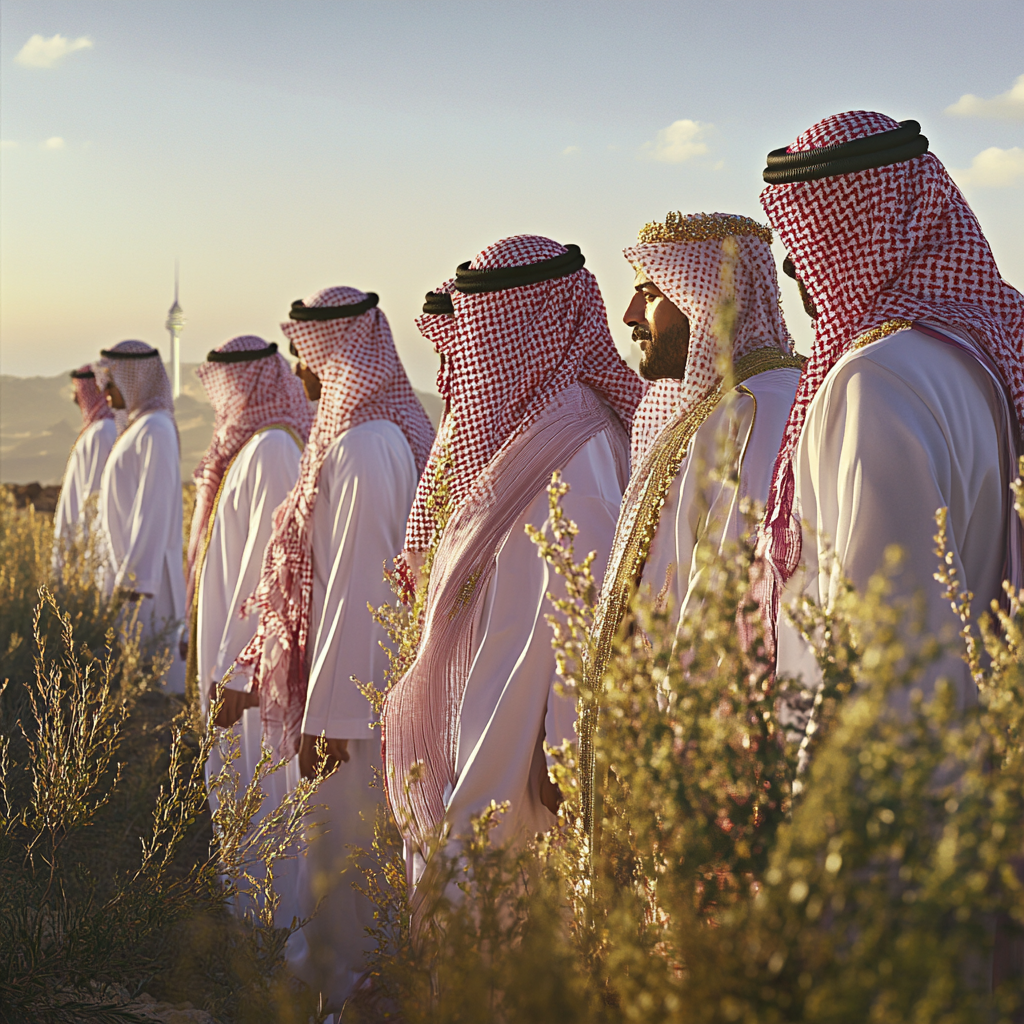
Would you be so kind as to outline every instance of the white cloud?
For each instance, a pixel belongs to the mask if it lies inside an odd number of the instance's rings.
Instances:
[[[694,157],[708,153],[708,145],[704,140],[714,126],[687,119],[681,119],[658,132],[655,142],[645,144],[641,152],[641,156],[662,162],[673,163],[682,163]]]
[[[562,155],[568,156],[581,152],[580,147],[575,145],[571,145],[562,150]]]
[[[18,142],[14,140],[0,140],[0,150],[5,150],[14,149],[18,147]]]
[[[16,62],[28,67],[51,68],[69,54],[75,51],[94,47],[92,40],[84,36],[71,40],[59,34],[46,38],[39,34],[35,34],[24,45],[15,58]]]
[[[54,150],[59,150],[65,148],[65,142],[63,138],[54,136],[49,138],[42,144],[43,148]]]
[[[1014,147],[1006,150],[991,146],[974,157],[970,168],[954,171],[954,176],[960,185],[980,187],[1003,187],[1012,185],[1019,179],[1024,178],[1024,148]]]
[[[1024,73],[1015,80],[1011,89],[1002,94],[990,99],[986,99],[970,94],[965,94],[954,104],[945,109],[945,113],[956,116],[1024,120]]]

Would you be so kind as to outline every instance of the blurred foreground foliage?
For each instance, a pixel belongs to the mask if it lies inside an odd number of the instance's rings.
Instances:
[[[595,593],[589,558],[576,562],[573,525],[560,511],[564,487],[555,480],[548,531],[534,536],[542,555],[567,584],[552,614],[559,668],[567,692],[602,706],[596,744],[598,802],[594,837],[584,834],[573,749],[557,750],[553,775],[564,797],[556,828],[523,844],[500,847],[488,838],[504,808],[487,808],[452,857],[439,841],[415,917],[410,911],[401,839],[382,805],[363,887],[378,909],[367,975],[343,1014],[344,1021],[465,1022],[647,1022],[775,1024],[1011,1024],[1024,1012],[1024,595],[1007,588],[1005,605],[977,613],[945,556],[944,519],[936,525],[937,580],[961,619],[961,636],[930,638],[917,627],[918,604],[891,597],[898,551],[862,595],[845,588],[827,611],[802,602],[789,613],[816,653],[822,684],[813,694],[771,674],[748,593],[751,564],[746,551],[702,552],[699,609],[676,629],[666,610],[640,600],[623,628],[599,695],[581,688]],[[316,779],[254,825],[269,757],[248,786],[226,771],[214,780],[217,811],[209,815],[201,768],[215,739],[178,700],[159,691],[160,655],[142,651],[130,610],[103,598],[92,584],[95,557],[83,540],[50,590],[50,521],[0,496],[0,598],[3,607],[0,757],[0,1021],[132,1021],[139,994],[204,1007],[223,1022],[322,1020],[313,997],[282,965],[289,928],[275,927],[274,865],[291,850],[308,817]],[[426,585],[396,571],[392,583],[408,602],[377,611],[395,643],[388,686],[415,656]],[[963,662],[978,686],[978,706],[963,711],[943,675]],[[810,709],[811,728],[792,730],[792,708]],[[239,918],[225,904],[239,898],[250,908]]]
[[[144,649],[131,607],[105,597],[95,585],[98,555],[87,533],[66,546],[58,572],[52,568],[52,517],[16,507],[10,495],[0,488],[0,1022],[134,1021],[157,1000],[203,1008],[221,1022],[303,1022],[322,1019],[313,996],[284,969],[283,944],[300,922],[277,928],[274,865],[292,852],[310,813],[317,780],[302,783],[287,802],[255,821],[264,799],[261,781],[279,768],[266,757],[251,780],[239,780],[231,766],[238,741],[228,741],[227,765],[211,782],[217,810],[210,816],[203,766],[216,737],[212,728],[196,728],[194,715],[179,698],[160,691],[166,653]],[[243,900],[244,915],[232,914],[229,903]]]
[[[814,647],[823,680],[811,694],[769,671],[755,608],[747,603],[751,561],[746,551],[702,552],[701,601],[677,632],[667,612],[641,600],[622,631],[600,695],[580,689],[594,590],[587,559],[577,564],[571,545],[576,530],[559,509],[564,485],[552,483],[549,534],[534,536],[541,553],[568,584],[553,617],[562,683],[583,702],[602,702],[596,745],[598,801],[594,842],[583,832],[573,750],[560,750],[553,774],[564,797],[556,829],[523,845],[495,848],[487,837],[503,808],[487,809],[450,857],[439,839],[414,921],[409,909],[402,844],[393,820],[381,810],[365,890],[379,907],[369,983],[349,1006],[344,1020],[426,1022],[608,1022],[892,1024],[1010,1024],[1024,1010],[1024,595],[1007,586],[1005,606],[976,615],[946,559],[944,517],[938,517],[936,577],[963,623],[960,637],[934,638],[916,628],[918,605],[890,596],[897,551],[863,595],[846,588],[827,612],[805,602],[789,613]],[[416,649],[425,583],[414,601],[377,611],[400,651],[384,688],[396,682]],[[978,706],[962,711],[942,671],[966,661],[978,687]],[[810,729],[788,729],[787,707],[812,708]]]

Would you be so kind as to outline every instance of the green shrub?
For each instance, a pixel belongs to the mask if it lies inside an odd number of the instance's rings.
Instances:
[[[400,839],[392,821],[381,814],[365,891],[378,903],[377,947],[368,965],[375,984],[348,1008],[352,1019],[424,1021],[641,1021],[857,1024],[1011,1022],[1024,1003],[1024,979],[1000,966],[993,989],[992,954],[997,939],[1004,961],[1024,949],[1024,890],[1019,872],[1024,848],[1024,597],[1007,589],[1007,608],[974,618],[945,557],[944,519],[939,516],[937,578],[963,619],[960,647],[980,688],[978,707],[960,712],[942,679],[925,695],[919,682],[949,646],[916,630],[918,604],[891,599],[889,579],[899,560],[895,550],[863,595],[847,586],[827,612],[805,602],[789,611],[815,649],[825,682],[814,703],[812,739],[788,738],[777,698],[796,687],[770,673],[749,598],[750,556],[743,550],[701,553],[703,602],[677,633],[667,613],[641,600],[622,631],[606,676],[596,747],[599,800],[593,841],[584,833],[573,749],[562,749],[554,774],[564,797],[557,829],[518,848],[493,848],[486,838],[501,808],[487,809],[451,858],[439,838],[422,917],[410,922]],[[593,609],[589,561],[575,565],[571,543],[576,531],[558,507],[564,488],[554,480],[552,537],[535,537],[551,566],[568,579],[567,597],[556,609],[556,645],[564,686],[577,691]],[[416,645],[417,614],[397,608],[382,610],[406,650]],[[740,643],[739,619],[754,633],[752,642]]]

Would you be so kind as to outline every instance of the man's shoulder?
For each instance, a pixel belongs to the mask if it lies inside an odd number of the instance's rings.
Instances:
[[[940,339],[911,327],[847,352],[828,373],[813,404],[822,410],[836,402],[844,403],[854,396],[859,404],[870,403],[887,415],[919,415],[912,410],[918,407],[921,415],[935,415],[940,410],[988,409],[992,400],[991,381],[983,365],[967,348]]]
[[[301,448],[294,435],[284,429],[267,429],[253,434],[241,447],[233,459],[224,481],[224,490],[242,488],[250,481],[264,473],[289,472],[292,476],[296,475],[301,456]]]
[[[964,364],[973,365],[978,362],[970,354],[951,342],[943,341],[913,327],[908,327],[875,341],[859,345],[843,355],[828,376],[839,380],[857,375],[881,372],[893,374],[907,380],[924,380],[942,376],[953,367]]]
[[[795,367],[782,367],[762,372],[752,376],[743,381],[733,392],[747,390],[754,395],[758,402],[780,400],[792,403],[799,382],[801,370]]]
[[[95,421],[87,428],[87,435],[95,437],[106,437],[115,438],[117,433],[116,422],[112,417],[105,417]]]
[[[96,447],[109,449],[117,436],[116,424],[113,419],[108,417],[93,422],[83,431],[75,447],[84,450],[91,450]]]
[[[269,427],[256,432],[245,443],[239,453],[239,458],[245,455],[251,458],[265,456],[270,457],[287,456],[293,453],[298,457],[302,450],[302,442],[299,435],[290,430],[283,427]]]
[[[152,435],[161,437],[166,436],[177,439],[175,421],[172,414],[164,410],[155,410],[141,414],[125,433],[132,432],[139,436]]]
[[[391,420],[371,420],[354,426],[343,432],[334,440],[328,450],[328,458],[341,462],[356,464],[370,464],[384,458],[399,456],[404,457],[406,453],[411,453],[410,445],[400,427]]]

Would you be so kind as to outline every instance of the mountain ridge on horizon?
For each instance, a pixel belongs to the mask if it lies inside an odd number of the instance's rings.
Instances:
[[[23,484],[37,482],[45,486],[61,483],[70,451],[80,431],[81,417],[73,403],[70,369],[53,376],[32,376],[0,375],[0,483]],[[183,482],[188,480],[212,437],[213,411],[203,387],[194,372],[201,363],[182,363],[182,394],[175,402],[175,414],[181,438],[181,470]],[[438,395],[415,390],[436,428],[443,406]]]

